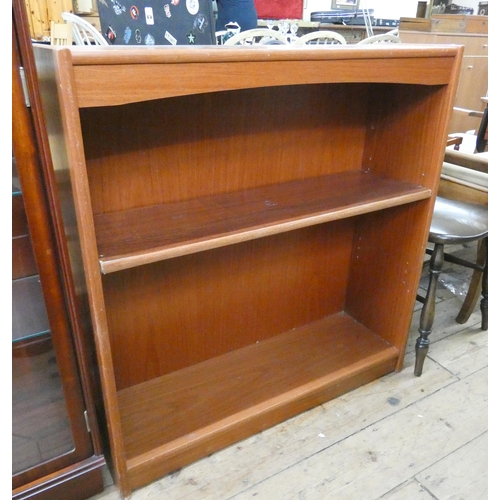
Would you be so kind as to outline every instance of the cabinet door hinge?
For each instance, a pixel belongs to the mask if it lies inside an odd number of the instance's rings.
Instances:
[[[84,417],[87,429],[88,432],[91,433],[91,430],[89,420],[88,414],[87,410],[84,410]]]
[[[23,90],[25,101],[26,107],[30,108],[30,102],[28,90],[26,81],[25,72],[23,67],[19,67],[19,71]]]

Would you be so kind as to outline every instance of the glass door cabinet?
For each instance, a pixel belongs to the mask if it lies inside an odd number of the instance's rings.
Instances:
[[[58,205],[51,193],[51,172],[45,151],[46,132],[38,100],[38,89],[24,1],[13,0],[12,85],[12,499],[61,500],[83,500],[103,490],[102,468],[105,462],[101,450],[98,422],[98,381],[95,373],[92,344],[85,332],[85,320],[77,316],[75,304],[78,298],[66,272],[67,252],[59,235]]]

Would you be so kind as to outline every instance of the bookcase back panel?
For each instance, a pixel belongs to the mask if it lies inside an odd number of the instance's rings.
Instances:
[[[87,167],[94,213],[104,213],[188,199],[321,175],[360,169],[367,124],[367,87],[355,84],[337,85],[305,85],[218,92],[111,107],[80,109]]]
[[[118,272],[103,276],[104,292],[116,381],[119,390],[200,362],[271,337],[343,310],[350,262],[354,220],[324,224],[210,251]]]

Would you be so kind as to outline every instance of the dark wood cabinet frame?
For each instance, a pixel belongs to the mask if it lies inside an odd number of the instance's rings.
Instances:
[[[53,175],[43,115],[40,105],[37,77],[24,2],[13,0],[12,39],[12,147],[17,167],[35,260],[39,275],[50,328],[53,346],[62,383],[75,448],[68,453],[14,475],[12,479],[12,497],[16,499],[30,498],[37,499],[84,499],[102,490],[102,468],[104,463],[97,421],[96,403],[98,399],[99,383],[97,374],[92,372],[93,341],[83,331],[85,323],[76,311],[65,240],[59,219],[59,205],[53,195]],[[23,351],[30,347],[21,345],[16,350],[16,355],[23,355]],[[20,68],[24,70],[25,82],[24,91]],[[25,90],[30,99],[27,107]]]

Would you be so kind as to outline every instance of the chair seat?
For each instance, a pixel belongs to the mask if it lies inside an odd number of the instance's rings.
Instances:
[[[443,244],[458,243],[464,243],[477,240],[486,237],[488,233],[488,210],[485,206],[437,197],[429,235],[429,241],[433,243]]]

